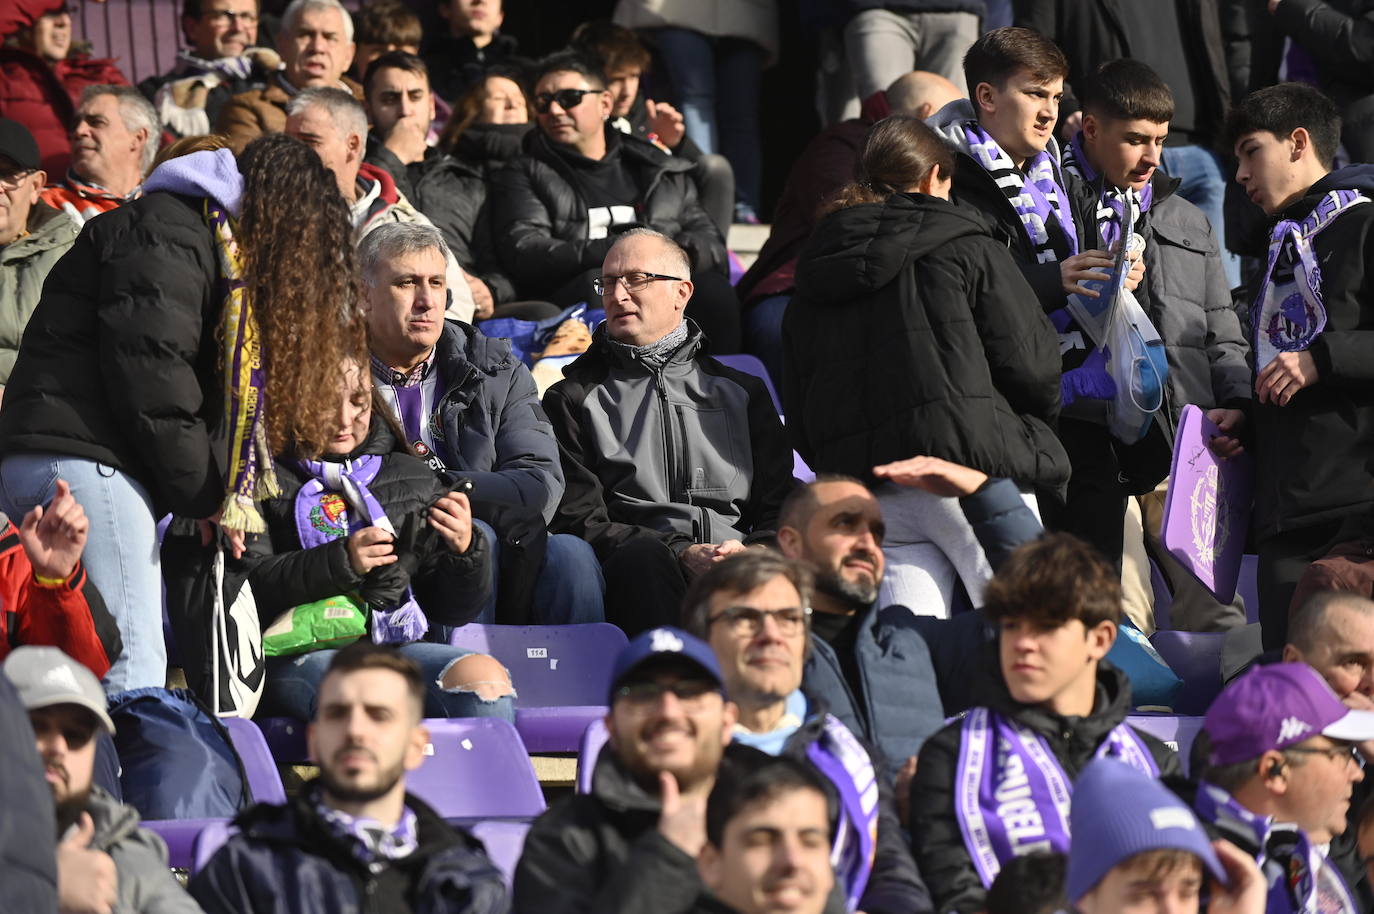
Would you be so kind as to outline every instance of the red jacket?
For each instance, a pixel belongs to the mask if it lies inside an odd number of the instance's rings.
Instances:
[[[8,520],[0,530],[0,661],[14,648],[23,645],[56,646],[102,678],[123,648],[116,624],[95,587],[89,583],[83,565],[79,565],[65,586],[54,588],[40,586],[34,581],[32,565],[23,549],[16,526]]]
[[[66,175],[70,158],[69,130],[81,92],[87,86],[99,84],[128,85],[127,81],[112,60],[73,55],[51,66],[39,57],[19,48],[3,47],[0,51],[0,115],[18,121],[30,130],[38,146],[43,167],[52,183],[60,182]]]

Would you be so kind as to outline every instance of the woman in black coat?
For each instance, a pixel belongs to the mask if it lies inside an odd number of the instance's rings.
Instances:
[[[372,391],[370,374],[356,359],[346,361],[335,434],[317,460],[286,455],[275,462],[282,494],[261,504],[268,533],[249,542],[249,577],[263,625],[269,661],[262,707],[264,712],[310,720],[317,690],[336,649],[362,636],[393,645],[419,665],[428,684],[424,714],[431,717],[497,716],[513,721],[513,692],[508,674],[495,659],[443,643],[421,640],[430,628],[461,625],[476,617],[488,597],[490,552],[481,532],[472,526],[465,481],[441,478],[409,450],[393,416]]]
[[[799,259],[796,294],[784,318],[784,404],[793,445],[815,471],[847,474],[873,483],[887,522],[887,575],[880,596],[924,614],[948,615],[958,578],[976,606],[991,569],[955,501],[885,482],[882,465],[920,455],[935,456],[1016,481],[1034,508],[1033,489],[1062,489],[1070,475],[1067,458],[1053,431],[1060,403],[1060,360],[1054,331],[1006,249],[994,242],[980,213],[948,202],[955,155],[933,131],[916,118],[893,116],[876,124],[861,158],[859,181],[840,190]]]

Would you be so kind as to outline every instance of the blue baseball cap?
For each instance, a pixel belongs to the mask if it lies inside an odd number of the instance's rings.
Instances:
[[[717,660],[710,646],[700,639],[680,629],[666,626],[646,631],[634,638],[617,656],[614,665],[608,693],[608,704],[613,704],[616,691],[628,675],[645,664],[669,658],[680,658],[699,666],[724,691],[725,685]]]

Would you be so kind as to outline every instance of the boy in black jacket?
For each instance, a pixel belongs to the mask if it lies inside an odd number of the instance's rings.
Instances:
[[[1367,525],[1374,494],[1374,475],[1369,460],[1374,440],[1374,362],[1370,356],[1374,325],[1374,275],[1368,268],[1374,255],[1374,165],[1355,165],[1331,173],[1331,162],[1339,142],[1341,121],[1331,100],[1310,87],[1285,82],[1250,94],[1232,113],[1226,132],[1238,160],[1236,178],[1252,201],[1278,220],[1271,228],[1266,272],[1252,298],[1250,320],[1256,377],[1254,418],[1257,459],[1253,529],[1259,555],[1258,591],[1265,649],[1285,644],[1289,604],[1299,577],[1311,561],[1325,554],[1333,543],[1356,538]]]
[[[1163,744],[1123,723],[1131,705],[1129,682],[1118,669],[1101,663],[1114,642],[1122,613],[1119,577],[1092,547],[1064,534],[1051,534],[1016,550],[985,590],[984,613],[999,629],[1000,676],[989,681],[977,706],[928,740],[923,746],[912,791],[911,829],[915,856],[940,912],[982,911],[987,890],[1005,862],[1014,857],[1047,850],[1065,852],[1069,843],[1069,824],[1054,799],[1069,792],[1080,770],[1095,757],[1112,756],[1153,776],[1179,773],[1178,760]]]

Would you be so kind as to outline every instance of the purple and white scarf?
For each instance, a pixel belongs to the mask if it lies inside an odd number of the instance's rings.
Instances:
[[[1044,737],[1022,723],[982,707],[971,710],[963,721],[956,779],[956,813],[967,850],[985,887],[990,887],[1005,861],[1037,851],[1068,852],[1070,841],[1069,819],[1072,784]],[[1160,772],[1149,750],[1133,729],[1123,723],[1112,729],[1095,754],[1095,758],[1112,757],[1156,778]]]
[[[1140,191],[1118,188],[1104,181],[1096,215],[1103,245],[1109,250],[1120,240],[1123,234],[1122,221],[1125,211],[1126,198],[1133,198],[1136,205],[1137,221],[1151,208],[1153,200],[1153,186],[1148,181]],[[1063,169],[1082,179],[1089,185],[1095,185],[1100,176],[1090,165],[1082,147],[1082,134],[1080,130],[1072,139],[1063,152]],[[1132,224],[1131,231],[1136,229]]]
[[[418,849],[417,816],[409,807],[403,807],[401,818],[394,828],[388,828],[374,819],[355,817],[325,804],[322,795],[316,795],[315,810],[330,831],[348,845],[357,859],[375,873],[386,867],[390,862],[408,857]]]
[[[1256,372],[1262,371],[1279,353],[1306,350],[1326,326],[1327,313],[1322,300],[1320,269],[1314,251],[1314,238],[1341,214],[1354,206],[1369,202],[1369,198],[1354,190],[1343,189],[1327,192],[1303,221],[1281,220],[1271,231],[1266,269],[1259,293],[1251,309]]]
[[[1257,815],[1244,808],[1224,790],[1202,780],[1199,784],[1195,802],[1197,813],[1201,819],[1216,826],[1225,834],[1234,834],[1258,849],[1256,860],[1269,885],[1266,914],[1358,914],[1359,909],[1339,871],[1298,827],[1275,823],[1272,818]]]
[[[1017,169],[1010,158],[976,120],[963,122],[962,131],[971,155],[989,173],[1008,199],[1023,225],[1038,263],[1056,262],[1059,258],[1052,243],[1048,228],[1051,219],[1058,224],[1066,241],[1070,257],[1078,253],[1077,230],[1067,196],[1056,172],[1056,160],[1047,148],[1025,163],[1024,172]]]
[[[383,459],[380,455],[365,455],[354,459],[342,461],[298,460],[296,466],[311,477],[298,491],[294,505],[296,529],[304,549],[326,544],[368,526],[376,526],[396,537],[396,530],[369,487],[382,467]],[[373,607],[370,615],[371,635],[375,643],[408,643],[419,640],[428,630],[428,621],[408,587],[405,602],[395,610],[385,611]]]
[[[879,789],[876,772],[869,754],[844,724],[832,715],[826,714],[820,739],[810,744],[806,749],[808,760],[835,786],[839,799],[839,816],[831,854],[831,861],[836,875],[843,883],[849,912],[857,910],[873,868],[877,842]]]

